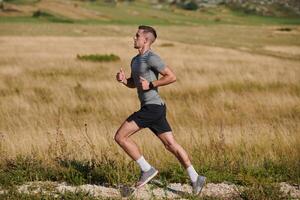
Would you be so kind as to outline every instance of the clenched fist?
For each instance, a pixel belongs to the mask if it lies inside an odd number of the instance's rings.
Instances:
[[[120,71],[116,74],[116,77],[117,81],[122,82],[120,83],[126,84],[127,80],[126,77],[125,72],[121,67]]]
[[[140,76],[140,82],[142,89],[146,91],[150,89],[149,84],[149,82],[144,78]]]

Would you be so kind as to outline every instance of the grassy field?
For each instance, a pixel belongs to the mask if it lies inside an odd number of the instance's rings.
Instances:
[[[115,81],[115,74],[121,66],[130,74],[130,60],[137,53],[133,48],[132,39],[138,24],[148,20],[148,15],[138,21],[129,14],[109,15],[114,8],[97,4],[87,4],[85,9],[95,9],[115,22],[82,21],[68,17],[73,23],[56,23],[24,16],[0,16],[0,184],[5,187],[31,180],[43,180],[66,181],[73,184],[93,183],[104,184],[132,183],[137,179],[138,169],[115,143],[113,139],[114,133],[125,118],[140,107],[135,91],[124,87]],[[252,16],[246,24],[248,18],[231,14],[219,23],[214,22],[215,15],[212,10],[211,18],[205,19],[208,23],[187,25],[195,13],[179,11],[159,13],[161,9],[152,13],[145,4],[137,4],[127,9],[135,9],[144,14],[148,13],[169,19],[169,15],[183,21],[177,25],[173,23],[154,23],[159,37],[153,48],[177,74],[177,83],[159,89],[168,106],[168,117],[177,139],[189,153],[197,170],[207,176],[209,182],[229,181],[238,184],[262,188],[263,192],[271,189],[259,186],[261,184],[271,184],[284,181],[300,185],[300,39],[300,26],[276,22],[262,26],[268,19]],[[146,158],[161,171],[161,179],[170,182],[187,182],[188,178],[185,171],[149,130],[144,130],[134,136],[135,141],[139,144]],[[120,60],[109,62],[90,62],[77,59],[77,55],[93,55],[91,54],[108,55],[113,54],[119,56]],[[230,18],[242,20],[238,23],[230,23]],[[121,4],[118,9],[123,12],[126,5]],[[127,24],[117,20],[123,17]]]

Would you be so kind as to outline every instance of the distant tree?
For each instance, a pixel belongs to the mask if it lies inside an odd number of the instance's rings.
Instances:
[[[189,10],[197,10],[199,8],[197,3],[194,1],[185,1],[182,5],[181,7],[184,9]]]
[[[4,10],[5,9],[4,5],[4,1],[2,0],[0,0],[0,10]]]

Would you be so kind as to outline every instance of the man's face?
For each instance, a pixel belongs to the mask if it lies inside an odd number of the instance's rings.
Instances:
[[[143,33],[143,30],[139,29],[133,39],[134,39],[134,48],[138,49],[143,47],[146,42],[146,39]]]

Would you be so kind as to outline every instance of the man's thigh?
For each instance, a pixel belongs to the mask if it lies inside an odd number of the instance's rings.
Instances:
[[[129,137],[138,131],[142,129],[142,128],[139,127],[135,122],[136,121],[132,121],[128,122],[129,121],[125,120],[117,131],[116,136],[123,137]]]
[[[157,135],[157,137],[161,140],[163,144],[168,146],[169,145],[176,143],[177,143],[174,137],[174,136],[171,131],[167,131],[169,132],[165,132]]]

